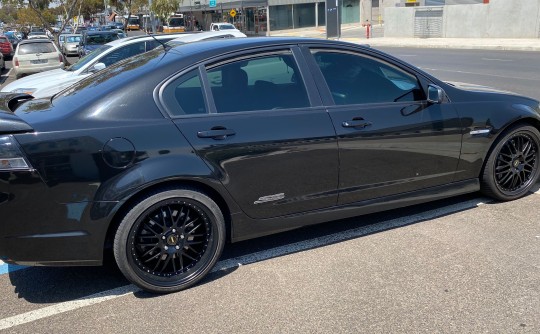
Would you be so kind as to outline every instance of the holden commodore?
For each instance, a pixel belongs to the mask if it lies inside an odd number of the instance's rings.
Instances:
[[[407,63],[372,48],[336,41],[294,38],[245,38],[208,41],[158,49],[122,61],[81,81],[49,99],[34,99],[26,94],[8,93],[1,94],[0,162],[0,257],[9,263],[56,266],[101,264],[105,248],[112,249],[120,270],[133,283],[146,290],[158,293],[174,292],[195,285],[216,264],[226,241],[237,241],[312,224],[385,210],[477,191],[502,201],[514,200],[527,194],[539,175],[540,115],[539,102],[529,98],[490,90],[481,87],[449,85]]]

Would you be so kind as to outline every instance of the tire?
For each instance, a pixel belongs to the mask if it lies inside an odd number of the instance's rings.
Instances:
[[[539,175],[540,153],[540,132],[535,128],[531,126],[521,124],[508,129],[494,145],[485,164],[481,178],[481,191],[485,194],[498,200],[505,201],[515,200],[527,194],[537,180]]]
[[[216,203],[207,196],[193,189],[171,189],[167,188],[150,194],[131,208],[122,220],[116,233],[114,243],[114,256],[121,271],[132,283],[149,292],[156,293],[171,293],[191,287],[204,277],[211,269],[220,257],[225,241],[225,225],[223,215]]]

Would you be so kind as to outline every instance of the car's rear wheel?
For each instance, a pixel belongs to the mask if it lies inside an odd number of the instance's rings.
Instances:
[[[221,255],[225,240],[225,225],[222,213],[214,201],[200,192],[190,189],[165,189],[149,195],[135,204],[124,217],[117,231],[114,242],[114,255],[120,269],[130,281],[145,290],[156,293],[166,293],[178,291],[194,285],[208,273]]]
[[[517,199],[525,195],[531,188],[538,178],[539,174],[540,152],[540,133],[535,127],[524,125],[517,125],[506,131],[496,143],[489,156],[484,168],[482,176],[482,191],[487,195],[497,199],[505,201]]]

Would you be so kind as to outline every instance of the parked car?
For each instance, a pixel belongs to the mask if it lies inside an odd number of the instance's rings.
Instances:
[[[67,35],[63,35],[65,40],[61,47],[61,52],[65,55],[67,56],[72,55],[78,55],[78,49],[80,42],[82,39],[82,35],[78,34],[71,34]]]
[[[48,35],[44,32],[39,31],[36,31],[28,33],[27,38],[28,39],[50,39]]]
[[[245,34],[237,30],[230,30],[228,31],[213,31],[193,33],[189,33],[181,34],[177,37],[169,42],[167,42],[167,45],[172,47],[187,43],[198,41],[212,40],[216,39],[233,38],[242,38],[247,37]]]
[[[111,29],[110,31],[116,33],[120,39],[123,38],[129,37],[128,36],[124,31],[125,30],[119,29],[113,28],[115,29]]]
[[[161,293],[177,291],[198,283],[212,268],[220,256],[226,240],[237,241],[312,224],[380,211],[478,191],[504,202],[525,196],[538,179],[540,158],[540,102],[530,98],[472,87],[449,85],[415,67],[382,52],[354,44],[329,40],[263,37],[214,40],[161,48],[124,60],[45,100],[22,94],[0,94],[0,107],[9,112],[0,113],[0,197],[0,257],[9,263],[32,265],[100,265],[106,247],[111,247],[120,270],[131,281],[145,290]]]
[[[62,55],[55,44],[48,39],[31,39],[29,40],[24,40],[19,43],[13,57],[13,70],[17,79],[25,75],[57,69],[64,69],[64,60]]]
[[[11,42],[13,49],[14,50],[19,42],[22,40],[16,32],[12,31],[8,31],[3,34],[8,38],[8,40]]]
[[[78,54],[80,58],[92,52],[97,49],[101,46],[112,41],[116,40],[120,38],[117,33],[109,31],[89,31],[82,35],[83,36],[78,48]]]
[[[158,47],[166,47],[160,43],[164,43],[175,40],[174,45],[182,44],[207,39],[218,36],[222,36],[224,32],[204,32],[206,33],[186,34],[168,34],[146,35],[137,36],[116,40],[105,45],[81,59],[76,63],[65,69],[61,69],[37,74],[14,81],[2,88],[1,92],[9,92],[26,93],[38,98],[51,96],[92,74],[119,61],[127,58],[133,55],[148,51]],[[235,36],[244,37],[246,36],[239,32],[234,34]]]
[[[4,36],[5,35],[0,35],[0,51],[2,54],[4,58],[10,59],[13,57],[14,53],[14,49],[11,42],[9,41],[8,37]]]
[[[211,31],[215,31],[230,30],[237,30],[237,28],[233,25],[229,23],[211,23],[210,28]]]

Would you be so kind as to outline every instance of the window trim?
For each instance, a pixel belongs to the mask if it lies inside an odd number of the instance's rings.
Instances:
[[[298,45],[282,45],[245,50],[238,52],[219,55],[182,69],[160,83],[155,89],[153,94],[154,100],[163,114],[172,119],[188,118],[211,117],[229,115],[243,115],[253,113],[266,113],[274,111],[279,112],[284,109],[272,110],[260,110],[244,111],[224,113],[218,113],[208,79],[207,70],[229,63],[266,55],[274,55],[285,52],[292,55],[296,64],[308,98],[309,106],[296,108],[289,108],[286,110],[303,110],[320,108],[323,104],[313,78],[312,73],[309,69],[304,56]],[[199,73],[201,80],[207,113],[200,114],[176,115],[172,113],[165,102],[164,93],[165,88],[179,77],[191,71],[196,68],[199,68]]]
[[[375,55],[365,51],[366,50],[359,50],[340,48],[335,46],[329,47],[327,46],[305,44],[301,46],[302,53],[314,77],[314,81],[318,89],[323,102],[326,107],[342,107],[350,105],[366,105],[371,104],[376,105],[392,103],[398,105],[401,103],[424,103],[427,101],[426,88],[432,82],[427,78],[422,75],[422,74],[412,70],[384,57]],[[347,105],[336,104],[323,74],[315,60],[315,58],[312,53],[314,51],[319,51],[333,53],[349,54],[360,57],[368,58],[381,63],[386,64],[391,67],[415,77],[418,82],[419,88],[422,89],[423,93],[425,99],[414,101],[390,102],[377,102],[354,104],[345,104]]]

